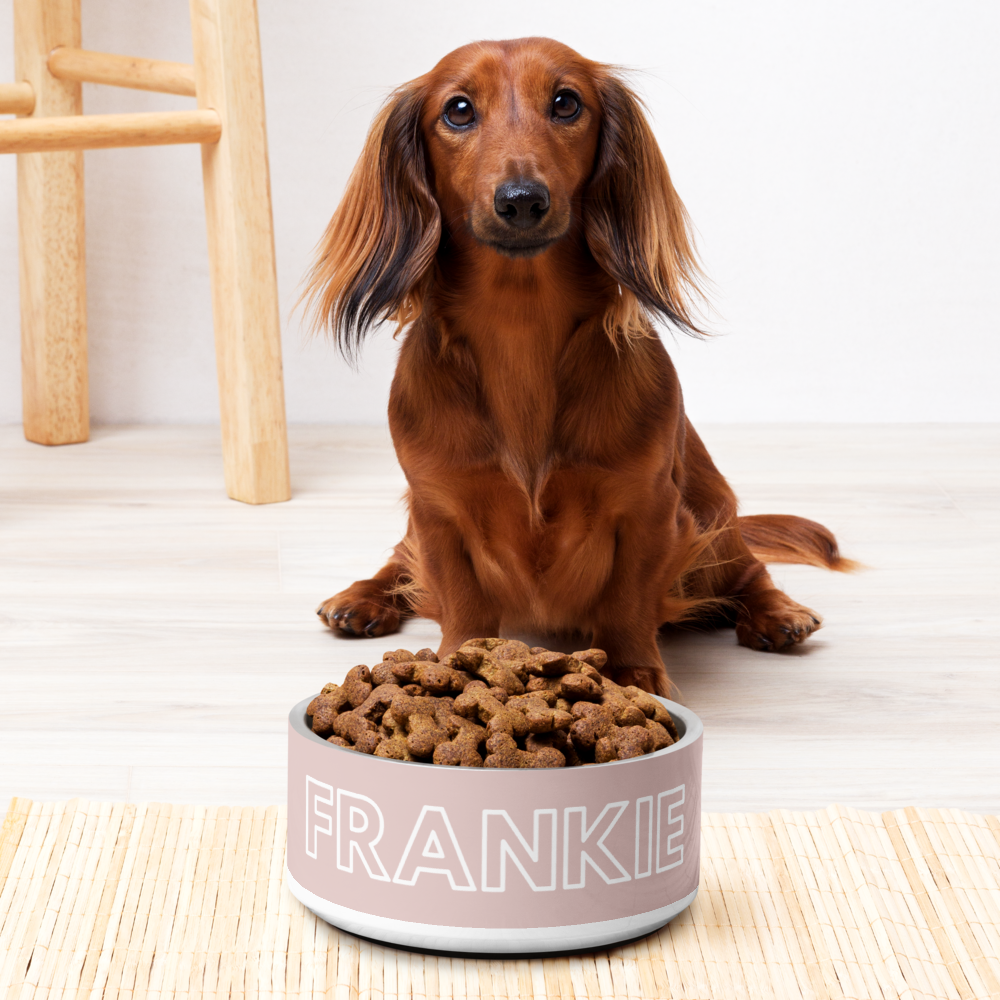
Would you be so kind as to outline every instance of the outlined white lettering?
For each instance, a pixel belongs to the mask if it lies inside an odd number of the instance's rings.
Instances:
[[[563,889],[585,888],[586,868],[588,863],[608,885],[632,879],[626,870],[605,846],[604,841],[609,834],[628,805],[628,801],[608,803],[590,827],[586,823],[587,807],[567,807],[564,811]],[[599,827],[601,832],[592,843],[611,863],[619,874],[614,875],[602,859],[587,852],[583,847]],[[579,881],[571,881],[571,877],[579,877]]]
[[[425,805],[414,826],[392,881],[399,884],[414,885],[421,873],[446,875],[453,891],[476,891],[476,887],[452,827],[446,811],[443,807]],[[435,860],[439,863],[434,866],[420,864],[415,852],[410,856],[415,844],[424,843],[419,857]]]
[[[384,830],[383,814],[377,804],[369,797],[337,788],[337,869],[353,873],[355,854],[359,857],[370,878],[380,881],[389,881],[389,876],[374,847],[381,840]],[[352,834],[371,834],[374,829],[374,836],[357,839]]]
[[[306,854],[313,859],[317,858],[317,834],[322,833],[332,836],[332,814],[321,810],[318,806],[318,802],[324,802],[332,806],[334,801],[334,787],[306,775]],[[324,790],[328,795],[322,795],[319,790]]]
[[[504,892],[506,888],[507,858],[512,861],[533,891],[554,891],[556,887],[557,869],[557,809],[535,809],[533,815],[533,842],[529,844],[506,810],[482,810],[482,887],[484,892]]]
[[[681,808],[685,801],[685,784],[660,793],[657,797],[656,872],[661,873],[678,866],[683,862],[683,843],[678,843],[675,847],[675,841],[682,837],[684,830],[684,816]],[[663,816],[665,799],[669,799],[667,803],[666,817]],[[667,833],[670,826],[677,826],[675,831]]]
[[[635,879],[649,877],[652,873],[653,817],[652,796],[644,796],[636,800],[635,870],[634,875]]]

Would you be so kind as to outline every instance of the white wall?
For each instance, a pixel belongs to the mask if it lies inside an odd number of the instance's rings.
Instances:
[[[325,342],[308,342],[292,307],[314,245],[338,198],[380,99],[391,87],[424,71],[449,50],[472,39],[540,34],[559,38],[590,57],[635,67],[674,179],[696,223],[703,259],[715,286],[717,339],[671,343],[694,418],[703,421],[975,421],[1000,419],[998,316],[1000,148],[995,44],[1000,8],[989,0],[718,0],[714,2],[505,0],[502,4],[457,5],[439,0],[259,0],[284,338],[289,420],[382,422],[395,348],[387,334],[369,341],[361,374],[351,373]],[[199,158],[195,147],[90,152],[86,155],[88,276],[92,414],[96,422],[214,421],[217,409]],[[176,60],[191,59],[185,0],[83,0],[85,47]],[[0,423],[20,420],[15,175],[13,157],[0,157]],[[100,112],[191,106],[186,99],[85,86],[85,111]],[[11,0],[0,0],[0,79],[12,79]]]

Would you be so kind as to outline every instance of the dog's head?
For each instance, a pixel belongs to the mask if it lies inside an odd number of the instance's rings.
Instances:
[[[563,241],[575,241],[581,254],[588,254],[618,283],[619,295],[609,305],[604,326],[611,335],[645,332],[649,314],[658,314],[684,330],[695,330],[686,298],[698,279],[685,212],[638,100],[613,68],[588,60],[550,39],[530,38],[511,41],[473,43],[448,54],[431,72],[396,91],[377,116],[343,198],[325,234],[306,292],[323,324],[329,324],[346,354],[351,355],[372,326],[387,318],[405,324],[420,314],[443,239],[460,253],[499,255],[504,258],[538,258]]]

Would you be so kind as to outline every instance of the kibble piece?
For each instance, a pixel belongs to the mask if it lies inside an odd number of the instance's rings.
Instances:
[[[327,742],[340,746],[351,748],[352,744],[347,740],[339,736],[334,735],[327,738]]]
[[[607,655],[603,650],[597,649],[589,649],[582,651],[578,651],[571,654],[574,659],[600,670],[607,664]]]
[[[654,752],[672,745],[675,741],[670,735],[667,729],[661,724],[653,719],[646,719],[645,727],[652,735],[653,743],[650,752]]]
[[[506,706],[522,713],[527,721],[528,731],[532,733],[550,732],[556,729],[566,729],[573,723],[573,717],[569,713],[558,710],[546,703],[542,698],[529,695],[511,697]]]
[[[362,704],[372,692],[371,673],[367,665],[358,665],[349,670],[341,687],[346,694],[351,705],[356,707]]]
[[[581,760],[575,747],[566,730],[561,729],[546,733],[531,733],[525,740],[525,751],[535,753],[547,748],[555,749],[563,755],[567,766],[580,766]]]
[[[630,685],[621,689],[623,695],[639,707],[649,719],[654,720],[665,728],[674,742],[679,738],[673,719],[669,713],[658,700],[648,693],[637,687]]]
[[[622,760],[647,754],[652,749],[653,739],[652,733],[643,726],[629,726],[627,727],[620,727],[613,737],[617,752],[617,759]]]
[[[393,684],[398,685],[399,679],[395,674],[393,668],[396,662],[384,660],[371,668],[372,682],[375,687],[387,684]]]
[[[570,732],[573,739],[578,748],[582,747],[589,749],[594,747],[599,739],[609,735],[615,727],[610,709],[605,706],[591,703],[586,703],[593,711],[588,712],[580,717],[571,725]],[[577,706],[573,709],[575,716]]]
[[[457,669],[473,674],[487,682],[492,687],[500,687],[510,694],[520,694],[524,692],[524,685],[508,663],[496,660],[483,648],[466,644],[445,659],[445,663]]]
[[[489,753],[485,761],[485,766],[495,768],[540,768],[565,766],[565,757],[558,751],[551,747],[543,747],[533,753],[519,749],[514,739],[506,733],[499,733],[487,739],[487,749]]]
[[[376,722],[380,722],[384,714],[390,707],[394,696],[403,690],[396,685],[392,684],[385,684],[374,687],[367,699],[355,709],[359,714]]]
[[[438,663],[438,656],[431,648],[423,648],[414,655],[414,659],[420,661],[431,662]]]
[[[407,662],[415,660],[415,655],[409,651],[404,649],[399,649],[394,651],[388,651],[383,654],[383,661]]]
[[[464,766],[483,767],[483,759],[479,752],[479,748],[486,736],[486,730],[459,716],[452,714],[449,729],[451,740],[440,743],[434,750],[433,759],[434,763],[450,766]]]
[[[406,742],[409,750],[415,757],[422,758],[431,757],[439,744],[448,741],[448,733],[440,727],[432,716],[413,714],[408,721],[408,734]]]
[[[382,735],[376,731],[371,731],[360,734],[359,738],[354,741],[354,750],[370,755],[373,754],[383,739]]]
[[[581,673],[562,676],[560,681],[559,694],[570,702],[582,700],[597,702],[601,700],[603,693],[602,687],[591,678]]]
[[[334,690],[320,695],[311,702],[307,709],[307,714],[312,716],[312,730],[319,735],[324,736],[333,731],[333,724],[339,713],[349,704],[346,694],[339,687]]]
[[[467,718],[475,718],[486,724],[488,733],[504,732],[518,738],[523,738],[529,732],[527,721],[524,715],[500,702],[490,691],[479,688],[464,691],[455,701],[454,709],[457,714]]]
[[[374,732],[376,728],[375,723],[354,711],[338,714],[333,723],[333,730],[336,735],[349,739],[355,745],[365,732]]]
[[[574,661],[572,657],[565,653],[547,652],[533,654],[526,662],[525,667],[528,673],[533,675],[550,677],[579,672],[581,663]]]
[[[525,661],[530,655],[530,649],[526,644],[517,640],[506,640],[491,650],[491,653],[495,659],[505,661]]]
[[[398,731],[391,736],[384,737],[374,751],[375,756],[391,759],[411,761],[415,759],[408,749],[406,734]]]

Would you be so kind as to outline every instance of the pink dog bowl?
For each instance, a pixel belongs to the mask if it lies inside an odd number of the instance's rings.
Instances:
[[[289,728],[287,882],[292,893],[319,917],[351,933],[406,947],[472,953],[531,953],[595,948],[644,935],[664,925],[692,902],[698,890],[702,735],[703,727],[695,713],[663,698],[681,737],[674,745],[643,757],[583,767],[544,769],[496,769],[453,767],[378,758],[327,743],[308,728],[305,711],[311,696],[292,709]]]

